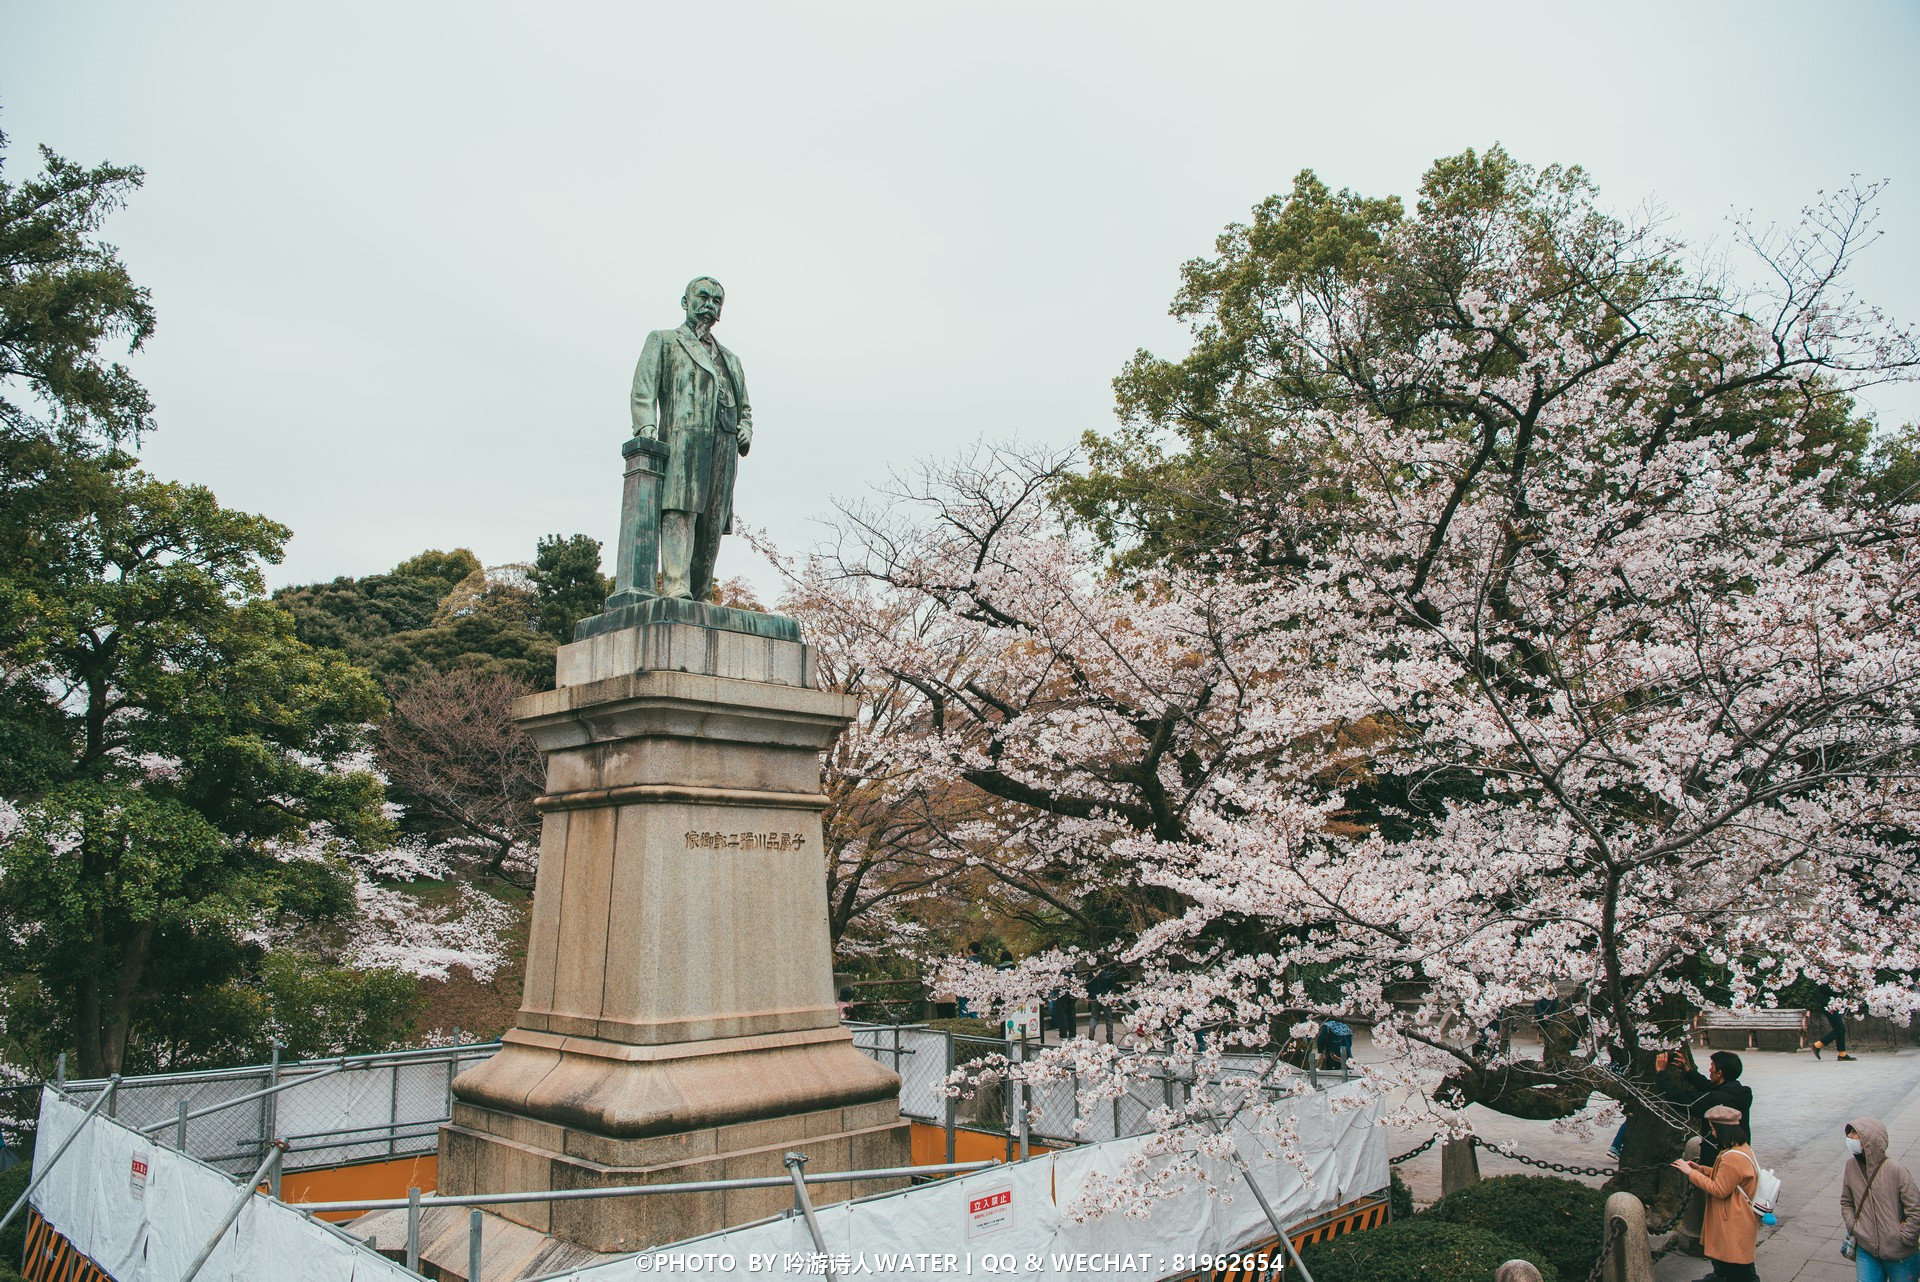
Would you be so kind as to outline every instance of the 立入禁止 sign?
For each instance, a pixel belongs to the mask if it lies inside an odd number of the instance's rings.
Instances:
[[[1010,1184],[997,1184],[970,1193],[968,1200],[967,1238],[970,1240],[1012,1227],[1014,1214],[1013,1192]]]

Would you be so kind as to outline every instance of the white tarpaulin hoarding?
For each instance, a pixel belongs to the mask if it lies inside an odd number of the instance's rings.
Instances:
[[[1209,1168],[1219,1196],[1198,1185],[1156,1200],[1143,1220],[1116,1213],[1080,1219],[1080,1200],[1090,1185],[1120,1172],[1151,1140],[1137,1137],[1065,1150],[855,1204],[835,1204],[817,1213],[829,1256],[845,1256],[834,1272],[864,1279],[923,1279],[930,1273],[1076,1278],[1091,1272],[1146,1282],[1192,1269],[1196,1255],[1218,1255],[1273,1237],[1272,1226],[1240,1175],[1221,1163]],[[1236,1137],[1281,1224],[1294,1225],[1389,1184],[1386,1134],[1376,1124],[1378,1108],[1351,1089],[1300,1097],[1290,1105],[1308,1171],[1263,1153],[1260,1142],[1243,1130]],[[820,1272],[810,1264],[817,1248],[798,1217],[722,1233],[658,1249],[643,1272],[696,1272],[705,1277],[765,1278],[770,1274]],[[636,1260],[624,1259],[556,1276],[590,1282],[636,1276]]]
[[[1221,1164],[1209,1172],[1221,1196],[1197,1185],[1155,1200],[1143,1219],[1117,1214],[1081,1219],[1082,1198],[1103,1179],[1115,1176],[1151,1142],[1146,1136],[1065,1150],[855,1204],[825,1206],[817,1215],[829,1254],[860,1262],[835,1272],[881,1279],[920,1279],[930,1273],[1075,1277],[1094,1271],[1146,1282],[1192,1269],[1195,1255],[1219,1255],[1272,1236],[1271,1226],[1240,1174]],[[103,1117],[95,1117],[34,1195],[34,1205],[48,1222],[120,1282],[176,1282],[239,1192],[228,1176]],[[1375,1125],[1377,1110],[1350,1091],[1301,1096],[1289,1105],[1307,1170],[1262,1154],[1258,1140],[1242,1132],[1239,1145],[1281,1223],[1292,1225],[1387,1185],[1386,1133]],[[256,1195],[227,1232],[201,1276],[214,1282],[387,1282],[415,1275],[288,1208]],[[648,1254],[663,1261],[656,1271],[688,1271],[718,1277],[820,1272],[813,1262],[816,1248],[803,1220],[795,1217],[676,1244]],[[50,1090],[43,1094],[35,1173],[83,1117],[84,1109]],[[597,1282],[644,1273],[631,1256],[559,1276]]]
[[[176,1282],[206,1243],[240,1191],[235,1182],[222,1173],[102,1116],[95,1116],[36,1191],[32,1203],[46,1221],[118,1282]],[[296,1212],[261,1195],[251,1199],[199,1275],[210,1282],[394,1282],[416,1276]],[[51,1089],[43,1092],[35,1164],[36,1176],[86,1112]]]

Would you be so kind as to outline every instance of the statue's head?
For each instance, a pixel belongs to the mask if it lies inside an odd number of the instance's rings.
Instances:
[[[720,317],[724,302],[724,289],[718,281],[710,277],[701,276],[696,278],[688,284],[683,295],[683,309],[690,324],[712,326]]]

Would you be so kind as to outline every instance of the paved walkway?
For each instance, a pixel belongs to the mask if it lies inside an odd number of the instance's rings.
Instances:
[[[1838,1201],[1844,1156],[1844,1125],[1854,1117],[1873,1116],[1888,1124],[1893,1157],[1920,1173],[1920,1049],[1861,1052],[1856,1062],[1816,1061],[1811,1053],[1745,1053],[1743,1079],[1754,1089],[1755,1148],[1762,1164],[1774,1168],[1784,1182],[1777,1227],[1762,1227],[1757,1269],[1764,1282],[1853,1282],[1855,1266],[1838,1255],[1841,1227]],[[1477,1107],[1469,1109],[1476,1131],[1490,1141],[1508,1142],[1525,1155],[1570,1166],[1612,1166],[1606,1151],[1610,1132],[1583,1137],[1554,1130],[1550,1124],[1515,1119]],[[1399,1167],[1417,1202],[1427,1203],[1439,1196],[1439,1160],[1437,1147]],[[1655,1273],[1660,1282],[1689,1282],[1711,1272],[1705,1260],[1674,1254],[1659,1262]],[[1542,1172],[1483,1149],[1478,1156],[1483,1176]],[[1397,1153],[1411,1147],[1416,1137],[1396,1136],[1390,1147]],[[1586,1177],[1585,1182],[1598,1186],[1604,1178]],[[1364,1060],[1369,1048],[1356,1046]]]
[[[1818,1119],[1818,1133],[1784,1150],[1765,1148],[1765,1131],[1755,1141],[1762,1164],[1772,1164],[1783,1182],[1778,1226],[1762,1227],[1756,1270],[1765,1282],[1854,1282],[1856,1265],[1840,1257],[1841,1225],[1839,1199],[1845,1159],[1844,1124],[1856,1116],[1877,1116],[1889,1126],[1891,1156],[1913,1170],[1920,1169],[1920,1052],[1905,1050],[1898,1052],[1862,1052],[1857,1063],[1835,1064],[1831,1056],[1817,1064],[1810,1055],[1747,1055],[1749,1065],[1779,1068],[1782,1060],[1790,1070],[1778,1075],[1799,1089],[1784,1098],[1798,1133]],[[1655,1273],[1660,1282],[1683,1282],[1710,1272],[1704,1261],[1675,1255],[1660,1261]],[[1756,1081],[1756,1128],[1763,1124],[1761,1085]],[[1862,1070],[1850,1092],[1840,1074]]]

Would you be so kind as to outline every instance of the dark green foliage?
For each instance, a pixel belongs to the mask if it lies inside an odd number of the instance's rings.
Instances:
[[[1878,503],[1889,506],[1920,503],[1920,423],[1909,423],[1875,443],[1869,455],[1865,469],[1868,491]]]
[[[1414,1213],[1414,1204],[1410,1189],[1400,1175],[1397,1167],[1390,1170],[1389,1198],[1391,1219],[1396,1222],[1411,1217]]]
[[[0,796],[18,797],[38,794],[53,786],[66,772],[70,759],[67,721],[41,685],[25,674],[14,676],[0,672]]]
[[[1599,1190],[1570,1179],[1530,1175],[1512,1175],[1480,1180],[1439,1200],[1423,1216],[1478,1228],[1508,1236],[1548,1258],[1563,1277],[1584,1279],[1599,1254],[1603,1244],[1605,1195]]]
[[[387,1050],[411,1037],[424,1004],[416,977],[396,970],[335,965],[288,946],[255,957],[245,973],[218,987],[200,990],[154,1021],[150,1042],[129,1057],[141,1071],[180,1070],[202,1066],[262,1062],[270,1056],[272,1040],[281,1042],[283,1059],[304,1059]]]
[[[136,437],[152,423],[149,397],[124,366],[101,356],[101,346],[112,339],[137,349],[153,331],[154,319],[147,290],[134,284],[113,247],[97,238],[102,222],[143,180],[139,168],[104,164],[86,170],[42,149],[43,174],[17,186],[0,180],[0,394],[0,438],[10,452],[31,442],[52,442],[68,449],[87,442],[116,442]],[[17,389],[32,398],[26,405],[10,399]],[[3,164],[7,138],[0,132],[0,168]]]
[[[261,597],[261,562],[278,559],[286,529],[263,518],[224,509],[206,489],[154,480],[122,453],[69,451],[40,479],[30,537],[6,539],[0,550],[0,600],[11,604],[0,639],[15,679],[0,707],[0,738],[30,747],[7,780],[27,822],[0,851],[0,960],[13,972],[37,977],[54,1010],[35,1026],[78,1048],[76,1071],[90,1075],[116,1070],[148,1011],[234,977],[233,945],[260,916],[342,915],[353,907],[340,868],[279,860],[267,843],[301,841],[315,823],[346,839],[379,840],[389,833],[377,778],[332,764],[364,747],[365,727],[384,706],[374,682],[340,658],[302,645],[287,614]]]
[[[1084,437],[1088,471],[1064,482],[1060,500],[1124,563],[1186,562],[1256,573],[1306,565],[1352,503],[1342,459],[1314,427],[1316,415],[1360,408],[1397,424],[1473,436],[1498,419],[1447,389],[1399,377],[1401,359],[1461,333],[1460,290],[1494,251],[1478,234],[1493,218],[1511,216],[1526,239],[1517,254],[1539,268],[1528,314],[1566,325],[1601,349],[1620,337],[1618,316],[1635,316],[1672,291],[1709,290],[1670,252],[1614,262],[1609,249],[1632,231],[1603,210],[1593,181],[1577,167],[1523,165],[1497,147],[1436,159],[1424,178],[1412,213],[1398,199],[1332,191],[1310,171],[1301,172],[1288,195],[1270,197],[1216,240],[1216,256],[1187,262],[1171,313],[1192,327],[1192,349],[1177,362],[1139,351],[1115,381],[1119,430]],[[1666,409],[1660,431],[1674,435],[1725,432],[1758,454],[1800,435],[1812,446],[1829,445],[1843,472],[1858,472],[1869,429],[1847,396],[1815,372],[1719,386],[1684,364],[1650,371],[1633,394]],[[1329,339],[1321,321],[1346,310],[1363,298],[1366,323]],[[1484,372],[1501,377],[1530,354],[1496,349]],[[1517,458],[1514,432],[1495,440],[1495,473]],[[1249,528],[1272,532],[1259,547],[1239,546]],[[1704,307],[1694,323],[1709,327],[1726,323]]]
[[[45,175],[16,188],[0,181],[0,712],[0,793],[21,817],[0,848],[0,979],[11,1062],[45,1072],[60,1049],[76,1049],[75,1073],[92,1077],[171,1053],[167,1022],[227,985],[273,986],[256,933],[320,929],[356,908],[347,869],[318,851],[287,854],[319,833],[360,842],[390,837],[377,778],[344,767],[384,707],[376,683],[340,657],[304,645],[289,614],[264,598],[262,565],[277,562],[289,531],[267,518],[224,508],[205,487],[161,481],[141,471],[129,448],[152,423],[148,393],[103,350],[111,340],[137,349],[154,328],[148,298],[97,234],[103,219],[139,181],[139,170],[106,165],[86,171],[44,152]],[[305,990],[288,1002],[343,1009],[340,1020],[384,1037],[400,1020],[391,978],[334,982],[341,1000]],[[440,582],[425,613],[477,566],[440,560],[411,567],[416,578]]]
[[[263,959],[257,988],[263,1018],[258,1025],[280,1041],[288,1058],[305,1058],[371,1052],[389,1049],[414,1034],[416,1021],[425,1004],[416,976],[392,969],[329,965],[291,950],[277,950]]]
[[[0,1235],[0,1282],[19,1276],[17,1268],[23,1262],[28,1215],[23,1211]],[[31,1164],[27,1154],[19,1154],[23,1159],[21,1164],[0,1174],[0,1211],[12,1206],[25,1190],[31,1178]]]
[[[361,667],[376,668],[383,643],[395,635],[430,628],[443,600],[459,584],[482,568],[477,556],[464,548],[449,553],[431,549],[401,563],[390,572],[357,579],[342,577],[327,583],[284,588],[275,593],[275,600],[292,614],[301,640],[312,646],[339,650]]]
[[[540,689],[552,688],[555,641],[543,629],[544,607],[533,568],[509,565],[489,574],[470,550],[427,551],[405,561],[386,574],[280,589],[274,599],[293,614],[300,639],[311,645],[336,650],[390,687],[431,673],[464,670],[505,675]]]
[[[1438,1220],[1422,1215],[1379,1228],[1347,1234],[1302,1249],[1302,1260],[1316,1282],[1480,1282],[1491,1279],[1501,1264],[1513,1259],[1526,1259],[1539,1268],[1546,1282],[1559,1282],[1561,1275],[1545,1257],[1508,1238],[1482,1229]]]
[[[561,644],[572,641],[574,626],[580,619],[599,612],[611,590],[611,582],[601,574],[601,544],[583,533],[565,537],[556,534],[539,538],[531,576],[540,601],[542,631]]]

